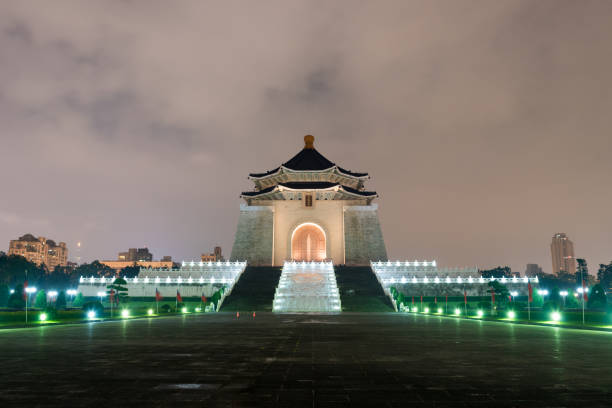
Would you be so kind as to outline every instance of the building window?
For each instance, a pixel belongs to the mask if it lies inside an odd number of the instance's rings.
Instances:
[[[305,206],[308,207],[312,207],[313,205],[313,198],[312,194],[306,194],[304,199],[305,201]]]

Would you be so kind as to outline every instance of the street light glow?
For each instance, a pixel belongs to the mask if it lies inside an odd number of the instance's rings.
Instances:
[[[567,291],[563,290],[565,291],[560,291],[559,294],[563,297],[567,296],[568,295],[568,291]]]
[[[56,291],[49,291],[48,294],[50,297],[56,297],[58,294],[58,292]]]
[[[442,314],[443,311],[442,308],[438,308],[437,311],[438,314]]]
[[[96,314],[95,311],[91,310],[87,312],[87,316],[89,319],[93,319],[96,318]]]
[[[39,320],[42,321],[46,321],[47,319],[47,314],[45,313],[41,313],[39,316]]]
[[[106,293],[101,291],[99,291],[98,293],[97,291],[97,296],[100,297],[105,297],[106,295]]]
[[[153,309],[148,309],[147,312],[148,315],[153,315]]]
[[[26,290],[26,292],[31,294],[32,293],[36,292],[36,288],[34,287],[28,287],[24,290]]]
[[[456,315],[460,315],[461,312],[459,308],[457,308],[454,310],[454,314]]]
[[[516,315],[514,311],[509,311],[508,313],[508,317],[509,319],[513,319],[517,316]]]
[[[478,310],[477,312],[477,316],[479,317],[483,317],[484,314],[482,310]]]
[[[553,312],[551,315],[551,319],[556,322],[557,322],[561,320],[561,314],[558,312]]]
[[[188,309],[185,307],[184,307],[181,309],[182,313],[187,313]]]
[[[425,307],[424,309],[424,313],[429,313],[429,311],[430,311],[428,307]]]
[[[512,297],[514,297],[518,296],[518,292],[516,291],[512,291],[511,294]]]
[[[121,316],[124,318],[128,318],[130,315],[129,310],[127,309],[123,309],[121,312]]]

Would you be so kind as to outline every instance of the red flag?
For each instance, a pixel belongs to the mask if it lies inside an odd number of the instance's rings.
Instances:
[[[423,301],[423,295],[421,295],[420,298],[420,302],[422,305]]]
[[[178,289],[177,288],[177,292],[176,297],[177,301],[182,303],[183,302],[182,298]]]
[[[448,296],[446,293],[445,298],[445,303],[448,303]]]
[[[434,299],[434,303],[437,304],[437,296],[435,296]]]
[[[156,287],[155,296],[157,302],[158,302],[162,300],[163,299],[160,293]]]
[[[465,289],[464,292],[464,304],[467,305],[467,294]]]
[[[528,284],[528,302],[531,303],[533,302],[533,288],[529,282]]]
[[[414,301],[414,296],[412,296],[412,304],[413,306],[415,302]]]
[[[201,298],[203,303],[206,303],[206,297],[203,293],[201,296]]]
[[[25,302],[27,295],[27,290],[26,290],[28,286],[28,282],[29,281],[25,280],[23,286],[23,293],[22,295]]]
[[[510,295],[508,295],[508,301],[511,302],[512,302],[512,296]]]
[[[493,288],[491,290],[492,303],[494,306],[495,302],[495,292]]]
[[[583,279],[582,282],[582,288],[584,301],[588,301],[588,297],[587,290],[585,287],[585,283]]]
[[[111,305],[113,302],[114,304],[114,295],[115,293],[113,289],[111,289],[109,293],[109,297]]]

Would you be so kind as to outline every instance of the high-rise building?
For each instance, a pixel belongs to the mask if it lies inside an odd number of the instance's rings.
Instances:
[[[129,248],[127,252],[122,252],[118,254],[118,261],[128,261],[132,262],[143,261],[153,261],[153,254],[149,252],[148,248]]]
[[[19,255],[24,257],[29,261],[38,265],[45,264],[50,272],[57,266],[66,266],[68,251],[65,243],[61,241],[58,245],[53,240],[42,237],[36,237],[31,234],[26,234],[16,240],[10,240],[8,255]]]
[[[565,233],[557,233],[552,237],[551,249],[553,273],[558,275],[560,271],[572,274],[576,274],[576,260],[574,254],[574,250],[573,243],[569,239]]]
[[[531,277],[534,276],[539,276],[543,274],[543,269],[537,264],[528,264],[526,265],[525,276]]]

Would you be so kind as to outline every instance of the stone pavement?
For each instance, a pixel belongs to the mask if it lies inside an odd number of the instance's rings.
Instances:
[[[393,314],[281,315],[258,313],[255,319],[245,311],[239,320],[229,313],[85,324],[0,331],[0,406],[178,406],[277,406],[296,407],[356,406],[447,407],[610,406],[612,402],[612,333],[607,333],[456,319],[433,316]]]

